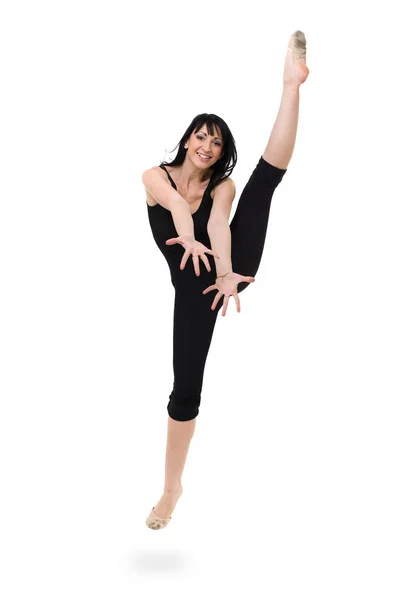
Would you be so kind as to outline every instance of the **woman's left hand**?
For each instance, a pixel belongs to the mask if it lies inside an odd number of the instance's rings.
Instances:
[[[213,290],[219,290],[215,296],[211,309],[215,309],[221,297],[224,296],[222,316],[226,315],[229,299],[229,297],[233,295],[236,303],[237,311],[240,312],[240,302],[237,290],[237,285],[241,282],[245,282],[250,283],[255,281],[255,278],[251,276],[245,276],[232,272],[223,277],[217,278],[215,284],[210,286],[203,291],[203,295]]]

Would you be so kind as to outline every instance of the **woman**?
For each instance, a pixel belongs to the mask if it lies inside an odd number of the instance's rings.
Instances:
[[[296,31],[290,38],[285,62],[281,105],[266,148],[242,193],[232,223],[227,223],[235,193],[235,184],[229,176],[236,163],[236,151],[234,139],[226,123],[216,115],[202,114],[195,118],[181,139],[177,156],[173,161],[150,169],[143,173],[142,180],[146,190],[148,214],[153,237],[168,263],[175,292],[173,346],[174,387],[168,402],[168,422],[164,493],[147,518],[146,525],[152,529],[162,529],[169,523],[175,506],[182,492],[181,478],[199,410],[204,368],[218,312],[222,306],[222,316],[226,315],[229,299],[233,295],[238,313],[240,309],[239,294],[253,281],[260,263],[264,246],[271,200],[275,189],[285,174],[294,149],[298,121],[299,99],[299,87],[307,78],[309,71],[306,65],[306,40],[302,31]],[[216,291],[213,301],[207,293]],[[207,255],[215,257],[210,265]],[[187,264],[190,256],[193,264]]]

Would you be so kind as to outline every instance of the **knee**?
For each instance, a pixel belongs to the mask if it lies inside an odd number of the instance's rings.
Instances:
[[[172,392],[169,398],[169,402],[167,406],[167,410],[170,417],[175,420],[180,421],[188,421],[193,419],[198,416],[199,413],[200,397],[191,397],[179,398]]]

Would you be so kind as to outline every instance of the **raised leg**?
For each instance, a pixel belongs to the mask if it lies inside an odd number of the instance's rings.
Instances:
[[[266,148],[263,154],[263,158],[271,164],[281,169],[287,169],[293,153],[297,132],[299,109],[299,93],[300,85],[307,79],[309,72],[306,62],[306,40],[303,32],[297,30],[289,39],[285,62],[283,81],[283,91],[279,110]]]
[[[254,277],[259,267],[264,247],[272,197],[275,190],[285,174],[293,153],[297,132],[299,109],[299,87],[306,80],[309,70],[305,63],[306,59],[306,41],[303,32],[297,31],[290,38],[285,61],[282,98],[277,116],[267,145],[258,163],[242,193],[233,219],[230,225],[232,239],[231,244],[232,268],[234,272]],[[237,288],[240,294],[250,283],[240,283]]]

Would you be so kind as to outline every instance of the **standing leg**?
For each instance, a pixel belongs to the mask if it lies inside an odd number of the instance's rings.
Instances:
[[[188,270],[182,277],[182,284],[175,287],[174,324],[173,341],[173,357],[174,385],[167,408],[170,417],[178,421],[187,421],[198,416],[206,361],[212,338],[217,316],[216,312],[210,310],[209,301],[202,293],[202,278],[198,278]]]
[[[283,85],[283,91],[279,110],[266,148],[243,191],[239,200],[236,212],[230,226],[232,238],[231,246],[232,262],[233,271],[241,274],[255,276],[259,266],[264,248],[271,201],[274,192],[285,174],[293,153],[297,132],[299,109],[299,87],[306,79],[308,75],[308,69],[305,63],[306,47],[306,41],[303,32],[296,31],[290,38],[285,62]],[[250,284],[241,282],[238,286],[239,293]]]
[[[199,409],[205,365],[218,312],[210,310],[208,299],[200,293],[204,286],[190,270],[183,272],[180,285],[175,288],[173,347],[174,385],[168,405],[168,419],[167,442],[165,461],[165,478],[163,494],[153,510],[156,516],[168,519],[172,514],[182,489],[181,480],[194,430]],[[158,528],[157,524],[150,527]]]

